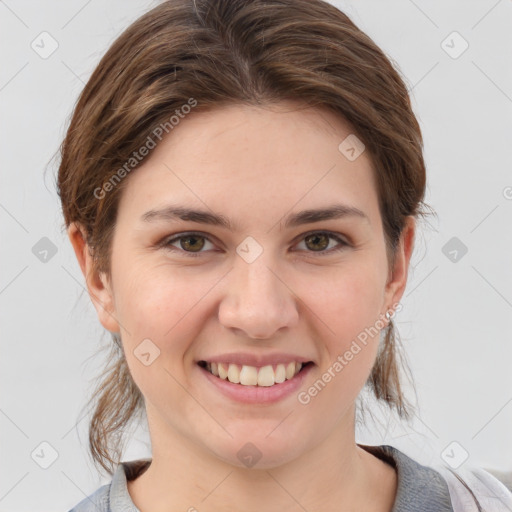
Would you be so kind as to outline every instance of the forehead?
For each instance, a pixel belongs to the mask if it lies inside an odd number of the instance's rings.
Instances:
[[[164,206],[166,202],[179,202],[234,214],[237,218],[245,215],[267,221],[287,211],[343,202],[362,209],[369,217],[376,214],[377,194],[371,160],[365,151],[354,160],[349,160],[339,145],[354,133],[351,126],[339,116],[324,109],[306,108],[290,101],[267,107],[232,105],[207,111],[198,111],[186,116],[159,142],[150,155],[129,177],[120,204],[120,210],[141,214],[150,208]]]

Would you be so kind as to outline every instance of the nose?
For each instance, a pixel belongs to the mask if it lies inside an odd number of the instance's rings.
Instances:
[[[262,256],[250,264],[240,258],[236,263],[234,269],[228,274],[225,293],[219,307],[219,321],[225,327],[251,339],[268,339],[274,337],[278,331],[294,327],[298,321],[298,311],[295,297],[290,284],[268,265],[269,261]]]

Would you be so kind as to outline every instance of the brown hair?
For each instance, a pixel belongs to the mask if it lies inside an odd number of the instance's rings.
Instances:
[[[422,149],[422,137],[404,82],[385,54],[340,10],[321,0],[167,0],[138,19],[121,34],[103,57],[81,93],[60,151],[61,160],[58,175],[58,187],[66,227],[75,222],[82,227],[86,241],[94,257],[95,270],[109,274],[111,243],[120,195],[127,181],[126,177],[104,194],[105,187],[138,149],[145,145],[157,126],[168,126],[171,115],[195,101],[193,112],[211,109],[227,104],[268,105],[285,100],[298,100],[306,106],[330,109],[349,123],[368,151],[374,167],[390,269],[407,216],[423,216],[426,175]],[[110,361],[89,403],[96,404],[89,431],[90,450],[94,460],[110,473],[120,460],[123,429],[144,406],[144,400],[128,369],[119,338],[115,334]],[[391,322],[367,384],[377,398],[396,410],[401,418],[410,418],[410,411],[401,386],[395,332]]]

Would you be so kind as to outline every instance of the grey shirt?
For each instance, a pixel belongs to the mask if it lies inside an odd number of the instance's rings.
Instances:
[[[395,501],[391,512],[453,512],[448,485],[440,473],[433,469],[418,463],[394,447],[389,445],[373,446],[357,444],[362,448],[396,468],[398,485]],[[102,486],[91,495],[80,502],[69,512],[140,512],[131,499],[127,487],[127,480],[132,480],[146,470],[150,463],[151,459],[143,459],[133,461],[121,462],[114,473],[111,483]]]

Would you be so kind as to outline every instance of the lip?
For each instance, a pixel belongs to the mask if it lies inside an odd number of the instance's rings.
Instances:
[[[206,385],[213,385],[221,393],[228,398],[241,403],[252,404],[270,404],[275,403],[288,397],[300,388],[304,380],[311,370],[315,365],[312,363],[305,366],[291,379],[269,387],[263,386],[246,386],[239,384],[232,383],[213,375],[206,369],[197,364],[196,366],[204,377]],[[227,360],[219,359],[221,363]],[[216,362],[216,359],[212,359],[211,362]],[[309,362],[305,359],[304,362]]]
[[[257,367],[261,367],[269,365],[276,365],[281,363],[286,364],[292,362],[306,363],[313,362],[311,358],[306,358],[296,355],[288,353],[278,353],[262,355],[236,352],[238,353],[227,353],[213,356],[210,358],[206,357],[194,362],[198,363],[201,361],[220,363],[228,363],[236,364],[241,366],[245,365]]]

